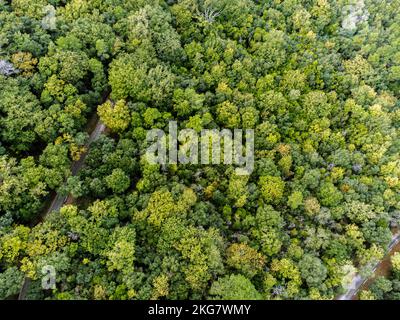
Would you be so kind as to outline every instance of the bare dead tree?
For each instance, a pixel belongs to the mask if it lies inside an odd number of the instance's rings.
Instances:
[[[197,8],[197,15],[203,20],[204,20],[209,23],[212,24],[218,16],[220,16],[223,10],[218,11],[213,9],[214,8],[208,7],[204,9],[204,12],[200,12]]]

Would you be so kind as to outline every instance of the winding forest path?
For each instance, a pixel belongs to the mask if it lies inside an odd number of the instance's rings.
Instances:
[[[105,132],[106,127],[100,120],[96,112],[93,116],[88,123],[89,131],[91,131],[88,140],[85,145],[85,152],[81,156],[79,160],[73,162],[71,166],[71,175],[75,176],[83,166],[85,159],[89,151],[91,144],[99,138],[101,134]],[[65,196],[58,193],[56,193],[50,205],[38,218],[38,220],[35,224],[45,220],[46,217],[52,212],[58,212],[61,208],[69,199],[70,195]],[[18,300],[25,300],[31,281],[32,280],[25,276],[23,284],[18,297]],[[94,129],[91,129],[91,123],[95,123]],[[105,101],[109,101],[113,103],[108,97]]]
[[[381,265],[382,264],[384,263],[384,259],[383,259],[377,263],[376,264],[373,269],[373,276],[369,277],[370,278],[365,278],[358,274],[355,276],[349,286],[349,289],[343,294],[337,297],[336,300],[353,300],[357,295],[362,286],[368,281],[375,276]],[[394,234],[390,243],[387,250],[387,255],[386,253],[385,257],[392,254],[396,246],[396,245],[400,243],[400,233],[395,233],[397,234]]]

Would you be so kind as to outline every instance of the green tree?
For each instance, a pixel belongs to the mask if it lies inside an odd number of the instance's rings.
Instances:
[[[109,99],[108,101],[98,107],[98,113],[101,120],[105,125],[113,131],[120,133],[126,130],[130,123],[130,113],[125,101],[121,100],[117,101],[114,105]]]
[[[117,168],[113,170],[111,174],[105,178],[106,183],[109,188],[113,190],[113,192],[117,193],[121,193],[128,189],[130,185],[130,179],[122,169]]]
[[[259,180],[259,184],[261,193],[263,197],[267,203],[278,203],[283,197],[284,193],[285,183],[280,177],[272,176],[261,176]]]
[[[227,264],[232,267],[242,272],[246,277],[251,278],[257,273],[262,270],[265,260],[263,256],[255,250],[247,245],[243,243],[239,244],[238,243],[234,243],[227,248]]]
[[[309,254],[305,254],[302,258],[299,263],[299,267],[302,277],[310,287],[318,287],[326,279],[327,275],[327,269],[319,258]]]
[[[228,300],[261,300],[261,295],[255,288],[251,281],[242,275],[227,275],[227,276],[220,278],[212,284],[210,290],[210,294],[213,298],[217,299]]]

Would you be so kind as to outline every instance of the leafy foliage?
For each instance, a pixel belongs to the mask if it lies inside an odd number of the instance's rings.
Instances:
[[[347,1],[328,1],[174,0],[47,1],[19,0],[0,3],[0,295],[4,299],[17,293],[24,275],[33,280],[27,297],[38,299],[331,299],[343,292],[344,269],[364,271],[382,257],[392,237],[391,227],[399,223],[400,195],[399,121],[400,57],[399,0],[387,2],[366,1],[361,17],[354,24],[343,14]],[[248,177],[238,176],[226,165],[152,165],[143,157],[147,148],[146,133],[150,128],[168,131],[169,120],[176,120],[180,129],[191,128],[200,133],[203,129],[242,128],[255,130],[255,169]],[[361,297],[367,299],[400,299],[399,260],[396,254],[392,259],[393,270],[388,279],[378,279]],[[50,264],[56,269],[56,289],[45,291],[40,288],[42,268]],[[107,127],[105,134],[88,146],[88,137],[97,115]],[[61,209],[38,222],[56,194],[68,196]]]

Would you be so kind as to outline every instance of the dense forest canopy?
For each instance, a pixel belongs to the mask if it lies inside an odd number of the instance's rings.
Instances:
[[[353,273],[370,274],[375,263],[382,259],[400,217],[400,0],[267,0],[0,0],[0,299],[17,296],[25,279],[31,279],[27,299],[333,299],[344,290]],[[147,131],[155,128],[167,131],[170,120],[177,121],[179,129],[253,129],[255,133],[255,170],[249,175],[238,175],[232,166],[195,164],[159,165],[146,162]],[[393,278],[378,280],[361,298],[400,299],[399,255],[393,257]],[[88,138],[96,112],[108,130],[88,148]],[[70,195],[68,203],[41,219],[56,194]],[[42,289],[45,266],[55,268],[55,287]],[[75,174],[72,166],[87,152],[83,167]]]

